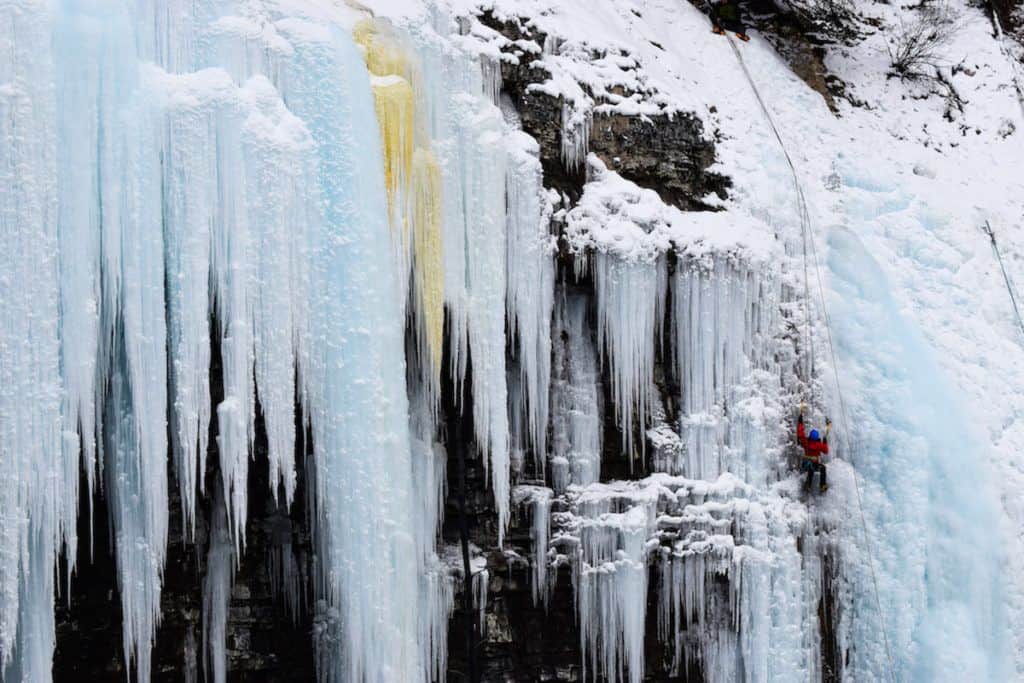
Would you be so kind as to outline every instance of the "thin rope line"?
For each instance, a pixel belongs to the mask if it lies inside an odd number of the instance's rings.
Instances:
[[[1021,316],[1012,282],[1005,267],[1003,259],[995,237],[994,230],[987,219],[983,229],[989,237],[1000,267],[1011,301],[1017,321],[1023,335],[1024,333],[1024,321]]]
[[[806,242],[810,240],[830,353],[845,433],[850,434],[848,417],[838,373],[830,317],[827,309],[820,267],[817,256],[816,246],[813,239],[807,240],[810,219],[803,191],[795,165],[766,105],[738,49],[732,39],[726,36],[732,50],[759,104],[763,114],[778,142],[791,171],[797,195],[805,249],[804,253],[805,291],[807,291],[807,263]],[[889,664],[888,674],[895,681],[895,671],[884,613],[881,606],[879,586],[875,566],[873,548],[868,531],[862,498],[860,482],[852,456],[854,451],[851,445],[851,469],[853,475],[862,530],[867,550],[875,600],[881,624],[886,656]]]

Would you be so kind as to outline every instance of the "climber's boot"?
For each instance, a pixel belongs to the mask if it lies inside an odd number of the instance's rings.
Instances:
[[[715,25],[713,25],[712,32],[718,35],[726,35],[725,31],[719,26]]]
[[[736,37],[745,42],[749,42],[750,41],[750,37],[746,34],[741,32],[737,32]]]

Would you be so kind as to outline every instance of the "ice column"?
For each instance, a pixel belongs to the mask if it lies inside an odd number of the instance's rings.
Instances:
[[[236,562],[222,489],[213,490],[213,508],[206,565],[206,574],[203,584],[203,600],[202,605],[204,652],[204,678],[219,683],[224,683],[227,677],[226,632],[229,605]],[[207,668],[208,661],[212,671]]]
[[[538,144],[531,137],[514,129],[507,138],[508,160],[506,183],[507,203],[507,299],[509,329],[515,332],[521,380],[521,386],[526,405],[526,434],[518,435],[517,443],[532,443],[538,473],[542,473],[547,449],[547,434],[550,394],[552,313],[554,301],[554,244],[548,228],[550,210],[543,188]]]
[[[388,211],[383,159],[369,76],[357,47],[347,36],[333,34],[314,41],[301,31],[293,37],[297,49],[287,71],[286,98],[292,111],[306,122],[315,145],[318,166],[315,179],[323,211],[307,242],[311,296],[299,347],[301,392],[313,435],[317,473],[317,516],[323,561],[321,585],[337,647],[321,652],[322,676],[334,681],[422,680],[426,674],[417,637],[420,625],[417,577],[420,566],[414,535],[408,404],[405,388],[401,292],[388,239]]]
[[[554,356],[552,391],[552,482],[556,494],[563,494],[570,483],[585,486],[598,480],[600,473],[602,415],[600,401],[598,358],[587,317],[588,298],[582,294],[568,291],[564,284],[558,289],[555,313]]]
[[[0,43],[6,46],[0,65],[0,518],[0,674],[6,671],[7,680],[42,680],[49,676],[54,640],[52,609],[54,564],[63,524],[74,534],[74,518],[62,520],[69,511],[62,502],[77,488],[77,452],[73,452],[74,483],[65,482],[67,463],[62,462],[60,353],[58,320],[60,300],[57,252],[58,230],[56,168],[54,65],[44,47],[50,43],[47,10],[41,3],[10,5],[0,6]]]

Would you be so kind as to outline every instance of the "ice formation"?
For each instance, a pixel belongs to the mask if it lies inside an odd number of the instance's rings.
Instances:
[[[297,496],[296,442],[313,437],[307,472],[316,558],[311,576],[301,572],[285,517],[271,532],[270,585],[293,619],[313,610],[319,674],[334,681],[427,681],[445,678],[455,583],[436,549],[444,512],[447,456],[438,406],[445,381],[472,404],[473,435],[493,493],[499,546],[516,505],[529,519],[533,603],[547,607],[559,571],[571,572],[585,679],[639,682],[647,669],[645,642],[665,645],[671,674],[713,681],[815,680],[830,675],[933,679],[950,670],[964,678],[1007,678],[999,549],[992,537],[972,535],[998,515],[976,496],[987,482],[962,457],[977,441],[961,407],[949,401],[922,410],[912,396],[955,393],[934,380],[940,366],[891,298],[878,262],[847,228],[830,231],[828,268],[840,298],[837,335],[859,397],[885,386],[904,421],[862,399],[851,402],[859,427],[843,424],[838,449],[857,456],[869,509],[863,530],[852,522],[854,471],[839,461],[831,471],[839,502],[809,509],[799,501],[784,458],[790,405],[801,390],[832,400],[809,362],[816,340],[799,331],[822,314],[798,299],[790,184],[750,181],[780,171],[783,159],[757,142],[744,158],[722,156],[737,180],[734,203],[701,199],[728,211],[680,211],[588,154],[595,113],[663,114],[669,97],[639,75],[637,57],[546,31],[558,12],[536,14],[544,46],[531,54],[551,79],[528,87],[556,101],[555,158],[586,182],[575,200],[545,191],[540,148],[502,96],[502,53],[433,7],[403,27],[344,2],[23,2],[0,5],[0,342],[0,669],[6,680],[46,680],[55,648],[54,599],[78,557],[77,521],[100,491],[108,500],[123,624],[123,650],[133,677],[148,680],[160,607],[171,494],[176,486],[188,542],[203,538],[204,499],[212,501],[203,586],[201,645],[188,633],[185,677],[227,678],[226,634],[234,572],[245,551],[250,462],[264,426],[272,499],[287,511]],[[910,210],[912,199],[853,166],[828,191],[865,196],[835,213],[859,228]],[[854,537],[884,529],[895,517],[906,523],[910,540],[880,543],[879,580]],[[485,630],[492,569],[478,557],[470,578],[480,633]],[[603,454],[617,451],[650,477],[602,483]],[[688,90],[712,97],[704,64],[684,62]],[[758,122],[721,117],[725,139],[754,139]],[[962,662],[951,655],[936,624],[953,624]],[[909,227],[939,232],[941,225],[922,210]],[[689,29],[704,21],[687,8],[672,12]],[[512,486],[532,468],[517,463],[529,452],[536,482]],[[895,465],[906,473],[897,492],[885,474]],[[605,443],[607,422],[617,424],[622,440]],[[555,262],[560,245],[576,267]],[[720,67],[723,45],[707,43]]]
[[[149,679],[150,651],[157,626],[168,525],[167,433],[187,530],[196,528],[198,496],[215,482],[203,482],[210,421],[215,417],[219,477],[204,593],[204,659],[215,681],[226,676],[224,646],[226,610],[236,559],[244,550],[248,480],[258,401],[266,430],[272,495],[288,507],[295,491],[295,398],[312,438],[316,488],[312,512],[321,561],[316,581],[322,675],[337,680],[427,680],[444,675],[451,580],[434,553],[444,490],[444,450],[434,441],[444,299],[451,300],[466,344],[454,348],[462,373],[472,353],[480,448],[488,457],[499,504],[508,509],[508,423],[505,414],[505,126],[483,83],[476,57],[403,38],[376,19],[330,28],[306,14],[253,5],[232,16],[220,2],[204,2],[183,10],[115,3],[93,7],[33,5],[12,15],[0,40],[21,50],[4,62],[4,129],[4,169],[21,168],[0,193],[5,254],[20,256],[4,266],[3,317],[23,325],[4,332],[2,463],[20,475],[3,481],[3,549],[0,555],[0,656],[8,676],[37,680],[48,675],[53,646],[53,568],[62,545],[75,558],[79,467],[86,472],[90,496],[102,471],[111,508],[127,656],[138,678]],[[536,166],[520,158],[524,184],[521,236],[537,240],[534,262],[543,273],[542,205]],[[274,547],[274,585],[294,615],[305,601],[289,543]],[[420,87],[417,50],[445,61],[464,87],[447,89],[439,106]],[[413,412],[406,391],[403,309],[416,321],[419,376],[410,377]],[[515,307],[523,337],[543,345],[542,311],[532,317],[522,301]],[[449,297],[445,292],[444,259],[459,259],[464,278]],[[224,398],[211,407],[210,367],[220,357]],[[458,235],[447,255],[442,246],[442,223]],[[51,51],[30,50],[26,41],[57,46]],[[445,151],[445,172],[434,155],[435,145]],[[539,397],[529,408],[544,415]]]
[[[666,264],[661,256],[650,262],[631,262],[606,253],[597,253],[594,258],[598,334],[602,359],[610,366],[611,393],[619,420],[623,451],[633,458],[635,433],[644,431],[649,419],[656,347],[663,332],[666,296]]]
[[[543,187],[538,145],[530,136],[515,129],[508,137],[508,153],[506,187],[507,201],[507,288],[508,326],[516,345],[521,389],[510,393],[510,401],[524,400],[526,407],[524,417],[512,424],[526,428],[514,435],[519,446],[529,443],[532,447],[539,472],[543,475],[547,441],[550,394],[551,358],[551,321],[554,302],[555,246],[549,233],[550,205]]]
[[[755,269],[734,257],[679,261],[672,283],[674,353],[681,394],[679,404],[683,450],[671,471],[695,478],[712,479],[726,471],[743,476],[746,482],[768,484],[765,451],[773,446],[765,432],[765,420],[774,417],[764,399],[779,393],[778,372],[773,363],[772,341],[778,330],[780,292],[769,268],[763,265]],[[760,383],[751,375],[760,373]]]
[[[555,341],[553,354],[551,474],[554,491],[558,494],[563,494],[570,484],[585,486],[597,481],[600,474],[602,423],[600,376],[595,341],[591,335],[592,325],[588,324],[587,314],[588,298],[579,292],[572,292],[563,284],[558,287],[553,337]]]
[[[531,580],[533,602],[535,606],[539,604],[547,604],[551,588],[548,579],[548,557],[550,534],[552,490],[546,487],[531,485],[516,486],[513,492],[513,501],[516,506],[529,506],[530,532],[533,556],[530,562],[532,571]]]

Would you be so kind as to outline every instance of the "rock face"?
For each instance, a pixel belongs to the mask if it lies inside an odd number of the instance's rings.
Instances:
[[[641,186],[655,190],[665,202],[686,209],[707,209],[704,198],[711,193],[724,198],[730,183],[727,177],[707,170],[715,161],[714,144],[706,135],[701,120],[686,111],[660,115],[632,116],[610,113],[596,113],[592,118],[587,149],[600,157],[607,167]],[[551,76],[534,56],[541,54],[550,41],[543,33],[527,30],[516,21],[501,21],[486,13],[481,20],[509,41],[501,64],[502,90],[511,100],[520,116],[523,129],[539,142],[546,186],[563,191],[572,198],[577,198],[585,181],[582,164],[576,168],[568,166],[563,159],[563,112],[566,102],[530,86],[543,83]],[[634,94],[620,89],[615,96],[624,98]]]

